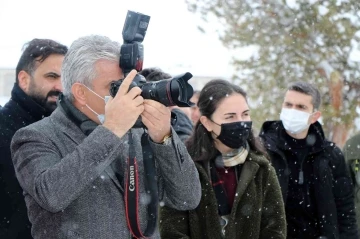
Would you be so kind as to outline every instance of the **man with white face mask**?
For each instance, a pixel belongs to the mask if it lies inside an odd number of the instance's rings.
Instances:
[[[326,140],[321,125],[318,120],[321,116],[319,109],[321,102],[320,94],[317,88],[307,82],[296,82],[289,86],[285,95],[280,116],[280,121],[268,121],[263,124],[260,135],[271,159],[272,165],[275,167],[282,191],[285,204],[288,238],[306,239],[317,238],[330,238],[353,239],[358,238],[358,232],[355,215],[353,187],[341,150],[333,143]]]
[[[114,98],[108,96],[111,83],[124,77],[119,65],[120,51],[120,44],[102,36],[93,35],[80,38],[72,43],[62,65],[62,81],[64,89],[58,100],[58,107],[51,116],[19,131],[14,136],[11,147],[16,175],[24,192],[29,218],[32,225],[32,234],[35,239],[64,238],[99,238],[103,239],[126,238],[161,238],[157,229],[157,213],[159,203],[178,210],[194,209],[200,201],[201,189],[197,170],[184,145],[170,124],[170,110],[161,103],[143,98],[139,87],[129,87],[137,73],[134,69],[126,76]],[[133,127],[140,116],[146,129]]]

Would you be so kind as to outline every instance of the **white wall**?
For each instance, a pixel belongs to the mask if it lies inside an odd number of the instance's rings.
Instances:
[[[3,106],[9,101],[10,97],[0,96],[0,106]]]

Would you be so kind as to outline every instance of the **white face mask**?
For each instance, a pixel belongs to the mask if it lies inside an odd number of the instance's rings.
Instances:
[[[282,110],[280,116],[280,120],[281,120],[284,127],[284,128],[292,134],[297,134],[303,131],[309,127],[309,125],[308,121],[311,114],[309,113],[293,109],[282,108]]]
[[[105,120],[105,115],[103,114],[99,114],[92,109],[91,107],[86,104],[85,106],[96,115],[99,120],[101,124],[103,124]],[[92,90],[86,86],[84,85],[85,87],[93,93],[100,98],[105,101],[105,105],[107,103],[111,96],[105,96],[105,98],[102,97]]]

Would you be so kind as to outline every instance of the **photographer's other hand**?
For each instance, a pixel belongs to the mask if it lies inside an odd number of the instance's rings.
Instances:
[[[140,115],[144,110],[144,100],[142,96],[140,96],[142,90],[138,87],[133,87],[129,92],[129,87],[137,73],[136,70],[132,70],[123,81],[119,88],[118,92],[114,98],[110,97],[109,101],[105,104],[105,121],[103,126],[107,128],[115,134],[120,138],[133,126]]]
[[[160,103],[156,101],[152,100],[144,100],[144,110],[141,115],[143,124],[147,127],[150,138],[156,143],[161,143],[165,136],[170,135],[171,129],[171,111],[167,107]]]

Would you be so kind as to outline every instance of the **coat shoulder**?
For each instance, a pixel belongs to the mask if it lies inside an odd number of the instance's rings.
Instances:
[[[258,164],[260,168],[269,168],[267,167],[271,166],[270,161],[263,155],[257,154],[253,152],[250,152],[247,158],[247,160],[255,163]]]
[[[26,131],[32,131],[41,132],[46,134],[47,131],[51,129],[49,129],[50,121],[50,117],[46,117],[41,120],[24,127],[18,130],[20,131],[17,132]],[[51,130],[53,130],[52,128]]]

